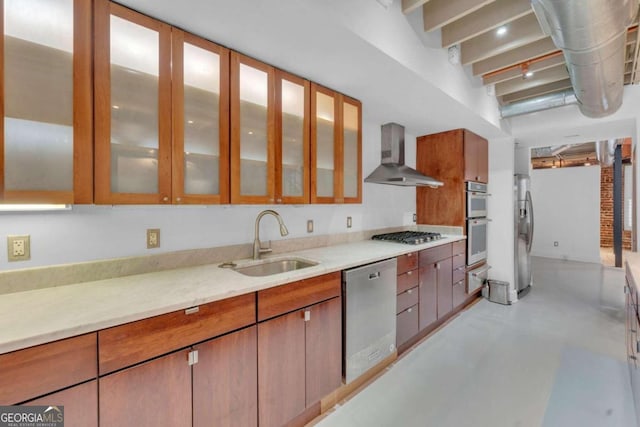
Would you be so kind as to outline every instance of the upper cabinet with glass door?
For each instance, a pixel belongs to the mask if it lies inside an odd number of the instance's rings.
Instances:
[[[172,194],[173,202],[178,204],[187,203],[216,204],[229,203],[229,51],[212,43],[174,28],[172,32],[172,49],[173,155]]]
[[[315,84],[311,84],[311,203],[360,203],[362,186],[361,173],[361,142],[362,138],[361,123],[361,106],[360,102]]]
[[[95,141],[95,202],[105,204],[142,203],[171,203],[171,27],[165,24],[105,0],[97,0],[95,4]]]
[[[91,65],[91,0],[5,0],[2,4],[4,38],[1,47],[3,60],[1,84],[3,120],[0,135],[0,202],[5,203],[91,203],[93,199]]]
[[[275,182],[275,189],[276,203],[297,204],[309,203],[309,192],[310,188],[309,175],[310,83],[299,77],[277,70],[276,75],[276,154],[275,163],[276,167]]]
[[[231,189],[231,202],[236,204],[249,203],[259,203],[266,204],[275,203],[275,94],[275,68],[232,51],[231,56]]]

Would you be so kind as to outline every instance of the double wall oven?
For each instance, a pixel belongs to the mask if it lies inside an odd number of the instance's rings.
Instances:
[[[489,219],[487,217],[487,200],[488,196],[486,184],[474,182],[466,182],[466,223],[467,245],[467,266],[479,264],[487,260],[487,231]]]

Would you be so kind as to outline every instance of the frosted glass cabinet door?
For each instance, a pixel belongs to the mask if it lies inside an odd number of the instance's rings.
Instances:
[[[274,91],[275,71],[272,67],[236,53],[232,52],[231,59],[231,203],[274,203],[274,140],[275,124]]]
[[[229,67],[228,50],[178,29],[172,29],[172,33],[173,147],[173,155],[172,194],[174,203],[229,203],[228,135],[228,77]]]
[[[91,52],[90,42],[91,20],[91,2],[68,0],[49,1],[43,0],[5,0],[2,4],[4,31],[2,54],[4,61],[2,81],[4,96],[2,106],[4,119],[0,142],[4,162],[0,167],[0,199],[4,203],[92,203],[92,175]]]
[[[276,147],[276,163],[278,167],[276,171],[276,203],[296,203],[300,204],[309,202],[309,123],[310,106],[309,102],[310,90],[310,85],[308,81],[281,71],[276,71],[276,108],[277,112]]]
[[[98,0],[96,6],[95,92],[96,96],[96,203],[171,203],[171,125],[170,44],[171,30],[169,26],[115,4]]]
[[[349,99],[343,96],[342,106],[343,114],[342,127],[343,136],[342,140],[343,144],[343,194],[345,203],[361,203],[361,113],[360,102]]]
[[[335,190],[336,170],[335,148],[336,142],[336,94],[313,84],[312,93],[312,163],[311,167],[312,179],[312,202],[321,203],[333,203],[336,196]]]

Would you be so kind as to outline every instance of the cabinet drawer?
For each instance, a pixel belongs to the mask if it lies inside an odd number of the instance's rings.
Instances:
[[[419,332],[418,305],[414,305],[397,315],[396,346],[398,347],[405,343]]]
[[[412,270],[398,276],[397,279],[397,293],[399,294],[405,291],[418,285],[419,277],[418,270]]]
[[[419,300],[418,287],[419,286],[409,289],[402,293],[397,296],[397,313],[399,313],[414,305],[418,303]]]
[[[466,273],[466,271],[465,266],[457,267],[457,269],[454,265],[452,279],[453,283],[456,283],[460,281],[465,279]]]
[[[96,334],[91,333],[0,355],[0,405],[13,405],[97,377],[97,370],[96,363],[97,359]]]
[[[420,251],[419,260],[420,266],[424,266],[428,264],[435,263],[444,259],[452,257],[452,244],[446,244],[444,245]]]
[[[452,256],[452,260],[453,268],[462,267],[466,265],[465,261],[466,257],[466,252],[462,252],[462,253],[455,254]]]
[[[468,295],[466,291],[466,287],[465,280],[463,279],[453,283],[453,307],[457,307],[465,301]]]
[[[417,269],[418,265],[418,252],[413,252],[397,257],[397,274],[399,275],[404,273],[408,271]]]
[[[255,323],[255,294],[251,293],[183,310],[177,311],[98,331],[99,355],[99,371],[102,375],[205,340],[243,327]]]
[[[341,272],[336,272],[264,290],[258,292],[257,302],[258,306],[258,321],[262,321],[273,317],[341,295]]]
[[[452,253],[454,256],[458,254],[462,254],[464,255],[466,251],[466,240],[458,240],[460,241],[453,242],[452,245]]]

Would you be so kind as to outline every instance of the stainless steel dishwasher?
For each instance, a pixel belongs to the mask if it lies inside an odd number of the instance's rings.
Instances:
[[[344,341],[343,345],[344,357],[343,372],[345,383],[349,383],[390,355],[395,351],[396,333],[396,282],[397,262],[395,258],[344,271],[342,275],[344,333],[343,337]]]

